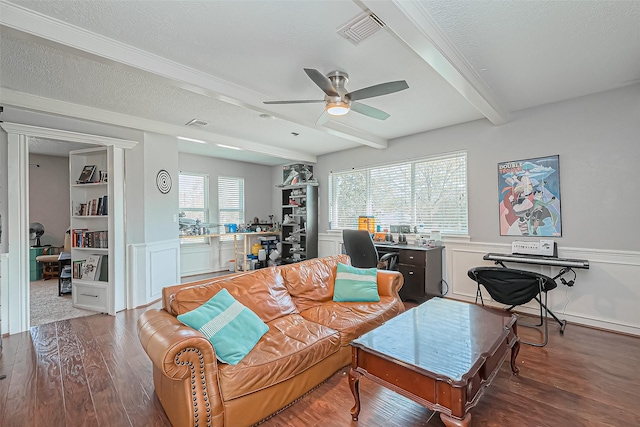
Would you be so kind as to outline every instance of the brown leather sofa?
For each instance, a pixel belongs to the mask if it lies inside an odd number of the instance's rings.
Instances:
[[[327,379],[351,361],[350,341],[402,312],[404,308],[398,293],[404,281],[400,272],[378,270],[377,279],[380,302],[332,302],[337,263],[350,264],[348,255],[337,255],[288,265],[268,268],[165,288],[163,292],[163,309],[147,310],[138,320],[139,339],[153,364],[153,374],[156,393],[173,426],[200,426],[231,427],[251,426],[284,408]],[[214,347],[200,332],[180,323],[176,317],[203,304],[224,287],[239,301],[253,311],[269,326],[269,330],[246,357],[235,366],[217,361]]]

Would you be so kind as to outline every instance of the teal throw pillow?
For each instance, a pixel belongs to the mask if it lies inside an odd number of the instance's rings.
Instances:
[[[179,321],[203,333],[213,344],[218,360],[235,366],[251,351],[263,335],[270,329],[256,314],[236,300],[226,289],[222,289],[204,304],[196,309],[177,316]]]
[[[340,302],[376,302],[380,301],[377,285],[377,269],[373,268],[363,269],[340,263],[338,263],[334,291],[333,301]]]

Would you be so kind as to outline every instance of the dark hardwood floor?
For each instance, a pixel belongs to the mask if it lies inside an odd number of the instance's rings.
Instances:
[[[29,332],[5,337],[3,355],[0,359],[0,373],[8,376],[0,382],[0,423],[1,427],[26,426],[170,426],[153,390],[151,364],[137,338],[136,319],[144,309],[123,311],[115,316],[97,315],[67,320],[35,327]],[[569,324],[563,337],[556,326],[550,324],[550,342],[544,349],[523,345],[518,358],[519,376],[513,376],[506,362],[471,414],[473,426],[640,426],[640,338],[610,333]],[[360,384],[362,408],[359,423],[351,422],[349,410],[354,403],[344,369],[294,405],[262,424],[266,427],[362,426],[387,427],[443,426],[442,422],[428,410],[363,378]],[[519,327],[519,333],[525,341],[539,338],[531,328]]]

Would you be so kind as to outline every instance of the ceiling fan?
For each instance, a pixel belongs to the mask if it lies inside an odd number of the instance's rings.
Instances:
[[[324,99],[318,100],[265,101],[264,104],[289,104],[312,103],[325,103],[325,112],[331,115],[338,116],[345,115],[351,110],[379,120],[384,120],[391,116],[388,113],[373,107],[357,102],[360,100],[384,95],[404,90],[410,86],[403,80],[383,83],[371,86],[350,92],[349,93],[345,87],[349,77],[347,73],[340,71],[333,71],[327,74],[326,76],[316,69],[304,68],[305,72],[314,83],[323,90],[325,94]],[[327,121],[329,117],[323,113],[318,120],[317,124],[321,124]]]

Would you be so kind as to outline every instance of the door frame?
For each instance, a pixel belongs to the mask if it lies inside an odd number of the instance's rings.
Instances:
[[[7,229],[4,233],[8,241],[8,279],[4,277],[7,273],[2,271],[3,280],[1,282],[1,316],[4,333],[13,334],[29,330],[30,324],[29,238],[29,178],[28,167],[30,138],[41,138],[67,142],[76,142],[115,147],[125,149],[132,149],[138,142],[129,140],[21,124],[3,122],[0,126],[8,133],[8,146],[6,163],[8,175],[7,184],[8,188]],[[130,288],[125,278],[125,289]]]

